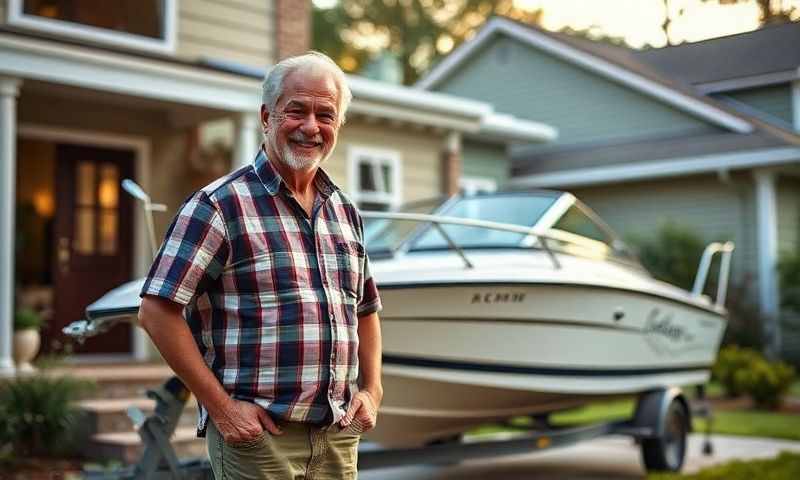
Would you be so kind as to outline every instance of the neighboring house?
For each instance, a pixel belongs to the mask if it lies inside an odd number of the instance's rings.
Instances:
[[[0,5],[0,375],[14,372],[10,353],[14,301],[37,296],[51,313],[45,341],[57,340],[62,326],[82,317],[85,306],[116,285],[146,273],[152,256],[143,215],[130,197],[119,189],[122,178],[133,178],[157,201],[168,205],[169,213],[156,216],[159,241],[177,207],[189,193],[230,169],[250,162],[262,138],[258,116],[261,78],[266,67],[284,56],[305,51],[309,44],[310,2],[275,0],[182,0],[94,2],[50,0],[1,0]],[[405,201],[451,193],[458,188],[461,143],[475,137],[490,138],[494,148],[516,142],[543,142],[555,139],[555,129],[534,121],[520,121],[497,113],[487,103],[352,78],[354,99],[336,151],[324,166],[337,182],[363,206],[385,209]],[[139,329],[118,328],[78,347],[84,361],[148,359],[148,343]]]
[[[693,44],[643,52],[592,42],[495,17],[471,40],[459,47],[418,82],[417,88],[485,101],[510,114],[551,124],[560,131],[556,143],[513,148],[509,156],[496,146],[465,141],[463,172],[492,171],[506,175],[506,184],[515,187],[568,189],[581,198],[622,234],[652,235],[667,220],[688,226],[707,239],[732,239],[737,245],[733,266],[733,281],[750,288],[762,311],[774,317],[779,308],[776,267],[780,250],[798,251],[800,240],[800,135],[800,49],[800,24],[769,28],[750,33]]]

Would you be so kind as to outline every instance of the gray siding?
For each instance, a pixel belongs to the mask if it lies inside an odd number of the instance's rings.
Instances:
[[[559,143],[566,143],[647,135],[658,135],[700,129],[718,130],[706,122],[682,112],[652,98],[572,64],[503,36],[488,43],[483,51],[475,55],[435,88],[436,90],[492,103],[498,111],[549,124],[559,129]]]
[[[793,178],[780,178],[778,186],[778,242],[779,252],[791,252],[800,253],[800,180]]]
[[[507,182],[509,175],[510,161],[503,146],[484,144],[477,142],[465,140],[462,146],[462,175],[467,176],[491,178],[496,181],[498,188],[501,188]]]
[[[767,86],[730,92],[726,92],[722,97],[726,96],[751,107],[772,117],[777,118],[791,124],[793,121],[791,88],[789,84],[780,84],[782,85]]]
[[[684,178],[631,183],[575,189],[573,193],[593,209],[622,236],[634,235],[648,237],[653,236],[663,223],[672,222],[692,229],[707,242],[718,240],[732,240],[737,244],[732,263],[732,281],[739,281],[756,271],[756,261],[753,201],[753,190],[748,178],[736,178],[730,183],[723,183],[713,175]]]

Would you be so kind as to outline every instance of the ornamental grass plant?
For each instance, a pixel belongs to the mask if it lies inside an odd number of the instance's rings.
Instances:
[[[59,377],[40,374],[32,376],[15,378],[0,383],[0,461],[11,463],[24,459],[69,454],[72,444],[68,441],[79,420],[79,411],[74,407],[74,402],[93,389],[94,385],[90,382],[69,377]]]

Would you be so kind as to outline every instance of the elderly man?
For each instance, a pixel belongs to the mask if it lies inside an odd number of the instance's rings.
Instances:
[[[326,56],[313,52],[279,62],[264,80],[261,118],[266,140],[253,163],[219,179],[188,197],[171,225],[142,290],[140,321],[169,365],[195,395],[201,405],[198,435],[207,435],[209,454],[216,479],[259,478],[282,479],[355,478],[359,434],[373,427],[383,392],[380,377],[381,347],[378,292],[371,276],[363,243],[363,225],[357,210],[319,166],[333,151],[351,96],[344,73]]]

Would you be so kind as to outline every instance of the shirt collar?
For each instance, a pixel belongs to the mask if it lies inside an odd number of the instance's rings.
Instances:
[[[254,170],[263,184],[268,193],[272,196],[278,195],[282,185],[288,190],[280,174],[273,166],[267,156],[263,146],[259,150],[253,163]],[[318,168],[314,177],[315,187],[324,200],[331,196],[338,188],[322,168]]]

